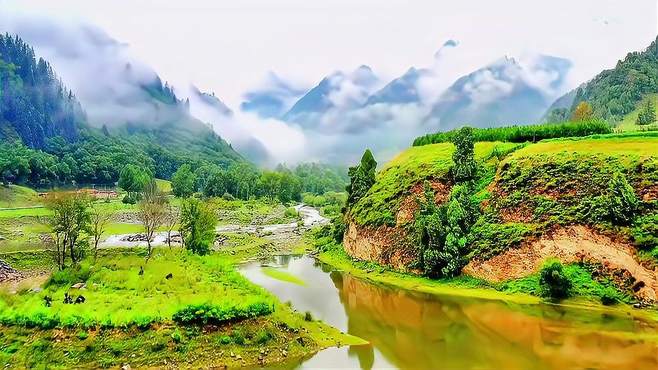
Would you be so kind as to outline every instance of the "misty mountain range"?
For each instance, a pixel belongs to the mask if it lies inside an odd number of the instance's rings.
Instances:
[[[182,120],[178,116],[188,114],[211,127],[237,150],[251,160],[264,163],[289,160],[301,154],[292,151],[290,137],[296,138],[297,151],[313,160],[349,162],[368,144],[376,151],[394,151],[407,145],[415,136],[431,131],[449,129],[466,124],[481,127],[538,123],[555,99],[566,91],[565,78],[572,64],[566,59],[541,55],[525,60],[504,57],[442,87],[438,82],[444,73],[441,69],[411,67],[403,75],[388,81],[379,76],[368,66],[363,65],[349,72],[335,71],[310,88],[298,87],[273,73],[268,76],[266,86],[246,92],[243,101],[236,110],[229,107],[214,92],[203,92],[193,86],[168,86],[151,67],[131,57],[127,46],[118,42],[93,25],[82,25],[83,29],[61,26],[55,23],[16,22],[10,29],[33,45],[38,54],[50,61],[64,82],[76,95],[83,107],[92,126],[124,130],[128,127],[142,126],[156,128],[164,123],[183,122],[188,125],[195,120]],[[446,48],[458,53],[458,42],[450,40],[435,54],[435,58],[442,58]],[[182,100],[180,104],[167,104],[168,94]],[[148,86],[160,86],[170,93],[163,94]],[[181,103],[186,111],[181,113]]]

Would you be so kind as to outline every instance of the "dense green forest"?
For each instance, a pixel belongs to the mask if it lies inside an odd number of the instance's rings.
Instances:
[[[147,168],[158,178],[170,178],[176,169],[186,162],[194,166],[214,165],[224,168],[246,161],[207,126],[190,115],[187,102],[178,99],[170,87],[157,78],[142,87],[164,113],[157,122],[137,122],[110,129],[100,122],[94,123],[100,130],[89,124],[83,109],[72,92],[65,87],[48,62],[42,59],[37,60],[33,49],[18,37],[0,34],[0,141],[0,181],[23,183],[38,187],[47,187],[77,183],[94,183],[111,184],[118,180],[120,170],[127,164],[138,164]]]
[[[283,165],[277,166],[273,171],[267,170],[261,171],[252,166],[245,163],[239,163],[224,169],[214,165],[205,165],[194,169],[188,164],[181,166],[172,177],[172,190],[175,196],[188,197],[195,193],[201,193],[207,197],[218,197],[248,199],[255,197],[263,197],[281,202],[302,201],[302,193],[320,194],[343,191],[347,181],[345,171],[339,168],[315,163],[301,164],[291,169]]]
[[[66,88],[56,75],[49,63],[42,59],[36,59],[33,49],[19,38],[8,35],[0,35],[0,138],[7,139],[19,139],[32,148],[43,149],[49,137],[60,136],[69,141],[75,140],[78,136],[79,127],[85,118],[79,103],[71,91]]]
[[[579,103],[586,101],[592,106],[594,116],[614,122],[622,120],[623,116],[634,110],[637,104],[648,94],[658,92],[658,37],[648,48],[641,52],[630,52],[623,60],[619,60],[615,68],[603,71],[586,84],[567,94],[573,96],[573,101],[566,113],[559,103],[560,99],[549,110],[548,117],[562,117],[567,120],[572,115]]]

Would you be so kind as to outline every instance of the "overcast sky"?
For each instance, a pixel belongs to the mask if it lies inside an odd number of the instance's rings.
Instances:
[[[504,55],[518,56],[528,52],[536,52],[568,58],[574,62],[572,78],[574,84],[590,78],[602,69],[611,67],[629,51],[644,49],[658,33],[656,0],[552,0],[548,1],[506,0],[419,1],[401,0],[188,0],[184,1],[142,0],[91,1],[87,0],[0,0],[0,13],[37,13],[47,16],[90,22],[106,30],[109,35],[129,45],[134,55],[154,68],[163,78],[177,85],[192,83],[207,91],[213,91],[235,110],[245,90],[258,86],[269,70],[305,85],[314,84],[334,70],[349,70],[366,63],[383,77],[396,77],[411,66],[424,66],[431,63],[434,52],[448,39],[458,40],[460,60],[449,73],[457,75],[476,69]]]

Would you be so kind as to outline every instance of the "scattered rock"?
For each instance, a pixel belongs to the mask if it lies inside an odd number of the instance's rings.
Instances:
[[[173,278],[173,274],[172,273],[168,273],[165,278],[166,279],[168,280]]]
[[[129,235],[122,238],[121,241],[128,242],[146,242],[147,240],[147,236],[144,234],[135,234],[133,235]]]
[[[21,279],[23,276],[20,272],[14,269],[6,263],[4,261],[0,260],[0,282],[9,281],[13,281]]]
[[[38,293],[42,291],[43,289],[40,287],[33,287],[30,291],[34,293]]]
[[[74,284],[70,287],[73,289],[84,289],[86,286],[86,284],[82,282],[81,282]]]
[[[131,366],[130,365],[126,363],[127,364],[123,364],[121,367],[121,370],[131,370]]]
[[[635,303],[634,305],[633,303],[633,308],[639,309],[643,307],[642,306],[640,303]]]
[[[0,236],[0,241],[6,240],[6,238],[1,235]]]
[[[242,356],[238,354],[238,355],[235,356],[236,360],[240,360],[239,361],[243,360]]]
[[[235,357],[235,355],[233,351],[230,352],[230,357]]]

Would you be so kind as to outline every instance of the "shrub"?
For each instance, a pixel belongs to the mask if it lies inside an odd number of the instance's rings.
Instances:
[[[566,275],[562,264],[557,260],[550,260],[545,263],[540,272],[539,280],[540,292],[543,297],[557,299],[561,299],[569,297],[572,286],[572,283]]]
[[[177,311],[172,317],[174,321],[185,324],[195,323],[198,324],[217,324],[229,321],[250,318],[268,314],[274,311],[272,304],[264,302],[256,302],[249,304],[242,304],[234,306],[217,306],[209,304],[204,304],[188,305]]]
[[[171,335],[172,340],[176,343],[180,343],[182,340],[182,335],[177,327]]]
[[[285,217],[296,218],[300,217],[299,216],[299,212],[293,207],[287,207],[284,213]]]
[[[138,202],[138,198],[137,195],[133,193],[128,193],[130,194],[125,195],[122,200],[122,203],[127,204],[135,204]]]
[[[231,335],[232,341],[236,344],[240,345],[244,345],[246,341],[245,335],[242,329],[236,329],[232,331]]]
[[[625,176],[619,172],[615,172],[609,185],[608,208],[611,221],[616,224],[625,225],[631,223],[637,211],[639,203],[633,188],[628,182]]]
[[[306,311],[304,315],[304,320],[309,322],[313,321],[313,317],[311,312],[310,311]]]
[[[618,302],[618,294],[613,288],[609,287],[607,287],[602,293],[600,297],[600,300],[603,305],[612,305]]]
[[[255,342],[258,344],[264,344],[271,340],[275,336],[271,333],[265,329],[260,329],[257,333],[255,337]]]

